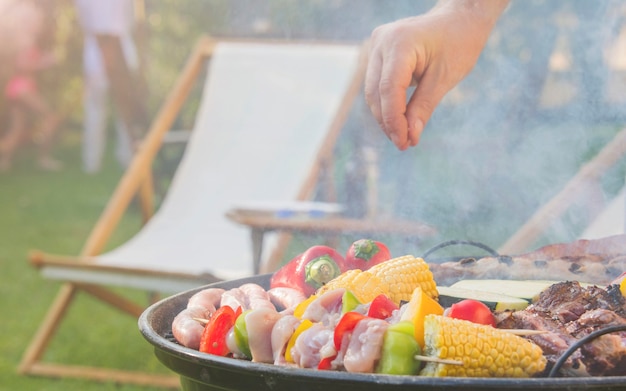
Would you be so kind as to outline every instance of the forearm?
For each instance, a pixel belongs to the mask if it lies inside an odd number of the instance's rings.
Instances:
[[[440,0],[428,13],[399,20],[379,27],[373,31],[365,89],[366,98],[373,114],[386,134],[400,150],[416,145],[425,126],[437,106],[446,93],[460,82],[473,68],[498,19],[508,4],[509,0]],[[407,104],[406,91],[412,85],[417,85]]]
[[[454,37],[458,40],[463,40],[472,47],[467,49],[476,52],[481,52],[499,18],[509,4],[509,0],[439,0],[433,8],[428,13],[431,17],[440,19],[445,26],[441,29],[448,35]],[[462,36],[470,35],[474,39],[463,39]]]
[[[487,28],[492,29],[498,19],[510,2],[509,0],[439,0],[432,11],[453,11],[465,13],[477,21],[481,23]]]

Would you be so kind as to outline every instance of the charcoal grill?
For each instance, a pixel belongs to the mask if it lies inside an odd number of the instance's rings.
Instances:
[[[545,390],[626,390],[626,376],[574,378],[536,378],[524,379],[502,378],[435,378],[415,376],[394,376],[374,374],[362,374],[332,371],[324,371],[286,367],[210,355],[181,346],[171,337],[171,325],[175,316],[186,307],[188,298],[200,290],[213,287],[229,289],[248,283],[255,283],[268,288],[270,275],[262,275],[248,278],[212,284],[171,296],[149,307],[139,318],[139,328],[146,340],[153,345],[156,357],[167,367],[180,376],[182,389],[186,391],[203,391],[218,390],[299,391],[316,390],[323,391],[368,390],[385,391],[418,390],[422,391],[439,390]]]

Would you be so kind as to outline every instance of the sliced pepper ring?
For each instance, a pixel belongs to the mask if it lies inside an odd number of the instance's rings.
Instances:
[[[237,312],[242,312],[239,307],[236,313],[230,306],[223,306],[216,310],[212,315],[204,329],[200,342],[199,351],[215,355],[224,356],[228,355],[230,352],[227,346],[226,339],[227,334],[234,325],[237,316]]]
[[[285,352],[285,360],[292,363],[294,362],[293,358],[291,354],[291,350],[295,344],[297,339],[304,331],[313,326],[313,322],[305,318],[298,326],[288,341],[287,346]]]
[[[347,312],[343,315],[335,328],[333,338],[334,336],[334,342],[335,348],[338,352],[341,348],[341,344],[345,335],[352,332],[356,326],[358,322],[367,317],[359,312],[349,311],[351,312]]]

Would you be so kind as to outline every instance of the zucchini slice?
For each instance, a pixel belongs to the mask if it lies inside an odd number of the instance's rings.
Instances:
[[[541,292],[559,281],[537,280],[508,280],[487,279],[483,280],[462,280],[455,283],[450,287],[464,289],[477,290],[510,296],[521,298],[531,302],[535,301]]]
[[[480,301],[484,303],[493,311],[516,310],[521,310],[525,308],[529,305],[529,301],[521,298],[502,294],[479,290],[454,287],[443,287],[437,287],[439,294],[439,304],[445,308],[450,306],[455,303],[465,299],[471,299]]]

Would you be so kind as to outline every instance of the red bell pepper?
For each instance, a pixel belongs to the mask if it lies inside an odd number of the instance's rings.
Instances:
[[[334,341],[335,349],[339,351],[343,340],[345,335],[352,332],[356,326],[358,322],[367,317],[360,313],[351,311],[344,314],[340,320],[335,328],[334,333]]]
[[[380,319],[385,319],[389,318],[392,314],[394,310],[398,310],[399,308],[397,304],[384,294],[380,294],[371,302],[367,316]]]
[[[319,363],[317,369],[320,370],[331,370],[332,368],[332,362],[337,356],[335,353],[335,355],[328,357],[323,358]]]
[[[212,315],[209,321],[205,327],[200,342],[199,351],[206,353],[222,356],[227,356],[230,352],[226,343],[226,337],[228,333],[233,326],[237,317],[241,312],[241,306],[235,311],[229,306],[223,306],[216,310]]]
[[[317,245],[310,248],[302,254],[297,256],[288,263],[279,269],[272,277],[270,283],[270,288],[281,287],[288,287],[297,289],[307,296],[311,295],[326,283],[347,270],[343,256],[334,249],[327,246]]]
[[[380,263],[391,259],[391,255],[387,246],[381,242],[369,239],[359,239],[350,246],[345,257],[347,265],[351,269],[355,269],[366,270]]]

